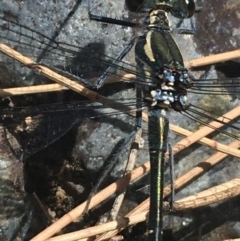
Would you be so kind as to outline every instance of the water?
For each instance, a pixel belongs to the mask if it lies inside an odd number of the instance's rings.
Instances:
[[[89,111],[72,111],[73,108],[66,112],[67,106],[60,107],[51,106],[60,111],[45,115],[42,110],[34,116],[37,122],[26,123],[26,114],[21,114],[25,117],[18,117],[21,121],[14,126],[20,134],[20,138],[25,146],[24,150],[17,146],[20,141],[15,140],[11,145],[14,146],[15,154],[20,160],[23,154],[27,157],[56,140],[74,126],[73,130],[63,143],[64,148],[60,147],[64,153],[70,152],[78,161],[69,168],[70,159],[57,150],[54,159],[59,161],[51,163],[52,157],[46,157],[45,153],[42,158],[44,164],[32,175],[37,177],[27,183],[36,183],[36,187],[27,187],[32,191],[38,190],[43,197],[46,192],[43,187],[49,188],[48,179],[55,183],[52,188],[53,192],[61,191],[66,194],[66,189],[68,195],[63,195],[55,210],[53,205],[49,208],[55,211],[56,216],[60,216],[66,211],[70,209],[72,205],[66,206],[65,203],[71,203],[76,206],[76,198],[79,203],[80,195],[74,198],[69,193],[69,188],[64,188],[63,177],[69,177],[69,183],[74,180],[73,176],[77,174],[77,180],[88,183],[95,180],[89,180],[90,175],[84,178],[80,175],[82,168],[80,164],[72,172],[71,168],[78,163],[84,163],[88,170],[95,172],[120,140],[128,135],[133,127],[134,120],[125,115],[118,117],[118,113],[104,118],[92,119],[96,114]],[[47,47],[48,49],[41,59],[41,63],[50,64],[67,70],[84,78],[91,78],[100,75],[107,65],[99,66],[99,61],[93,62],[92,58],[97,59],[104,54],[113,57],[121,50],[131,37],[131,32],[127,29],[87,21],[86,3],[82,2],[74,15],[70,18],[69,22],[58,35],[57,40],[78,46],[77,48],[71,46],[71,50],[77,50],[77,54],[71,51],[62,53],[61,49],[57,52],[50,47],[57,45],[47,46],[49,42],[37,34],[32,35],[32,31],[22,29],[20,33],[30,34],[31,38],[26,38],[26,45],[19,44],[19,35],[8,35],[12,40],[5,43],[18,49],[17,50],[34,59],[38,58]],[[38,7],[30,1],[24,1],[21,6],[22,11],[6,2],[2,2],[5,10],[1,16],[10,16],[9,11],[14,15],[18,12],[17,21],[41,32],[48,36],[53,36],[60,22],[63,22],[74,3],[70,1],[63,4],[65,5],[43,2]],[[47,81],[42,76],[32,72],[6,56],[1,54],[1,70],[7,76],[1,81],[5,87],[39,84]],[[228,171],[226,172],[226,162],[218,166],[218,170],[214,170],[207,174],[199,181],[184,189],[177,197],[185,196],[216,184],[220,180],[228,180],[235,176],[238,171],[236,167],[236,161],[232,160],[228,165]],[[213,153],[206,148],[201,148],[197,145],[181,155],[176,157],[177,164],[176,177],[199,161],[203,159],[203,155]],[[13,101],[13,105],[34,105],[52,102],[62,102],[76,100],[83,101],[71,93],[65,94],[42,94],[36,98],[32,96],[23,99],[19,98]],[[206,102],[211,102],[210,109],[218,102],[223,109],[222,113],[231,108],[233,104],[229,105],[229,100],[234,100],[228,97],[227,101],[222,101],[223,97],[198,97],[190,95],[190,102],[196,104],[201,101],[204,108]],[[117,87],[105,88],[105,95],[110,94],[112,98],[119,99],[134,98],[134,91],[131,87],[121,86],[121,88]],[[187,227],[192,227],[195,223],[195,214],[187,213],[183,219],[169,217],[169,223],[165,222],[167,226],[181,230],[184,221],[188,220]],[[170,113],[171,122],[178,125],[194,129],[198,128],[199,124],[192,122],[178,113]],[[187,40],[190,46],[195,46],[190,37],[177,36],[180,46],[185,57],[188,53],[192,57],[196,52],[185,48]],[[67,166],[64,176],[59,178],[60,167]],[[146,159],[146,148],[140,152],[140,159]],[[33,15],[35,8],[42,11],[41,17]],[[8,157],[14,158],[10,151],[5,150],[9,145],[4,144],[4,152],[9,153]],[[172,142],[175,143],[180,137],[172,134]],[[88,59],[85,54],[86,50],[94,52]],[[82,185],[78,184],[79,194],[83,194]],[[33,41],[32,37],[43,40],[40,43]],[[28,128],[28,133],[22,133],[21,128]],[[131,54],[129,58],[124,61],[134,62]],[[52,175],[45,175],[51,166]],[[219,137],[224,140],[231,141],[227,136]],[[13,136],[8,132],[11,142]],[[45,178],[39,179],[37,173]],[[57,148],[57,143],[50,152]],[[73,146],[75,139],[78,143]],[[74,125],[80,122],[80,126]],[[37,153],[31,160],[37,157]],[[42,121],[38,126],[39,119]],[[1,36],[5,34],[2,30]],[[106,41],[104,45],[101,41]],[[19,29],[10,28],[18,31]],[[64,9],[68,6],[67,11]]]

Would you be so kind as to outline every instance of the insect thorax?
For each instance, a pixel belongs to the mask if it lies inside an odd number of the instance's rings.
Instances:
[[[182,56],[178,47],[170,34],[167,17],[164,11],[160,10],[155,10],[150,13],[148,29],[145,35],[139,37],[138,41],[135,47],[136,59],[138,66],[139,77],[141,83],[144,87],[145,98],[150,105],[151,106],[157,106],[166,108],[170,107],[177,111],[183,111],[188,107],[187,102],[187,89],[192,87],[192,83],[188,77],[187,69],[185,68]]]

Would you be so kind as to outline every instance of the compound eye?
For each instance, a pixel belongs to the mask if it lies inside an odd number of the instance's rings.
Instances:
[[[195,4],[194,0],[185,0],[188,6],[188,18],[190,18],[194,15],[195,11]]]
[[[173,16],[174,16],[180,19],[191,18],[195,12],[195,4],[194,0],[177,0],[175,5],[173,4],[174,5],[170,7],[169,10]]]

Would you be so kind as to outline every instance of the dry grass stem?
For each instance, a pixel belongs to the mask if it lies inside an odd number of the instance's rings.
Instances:
[[[135,138],[133,141],[129,155],[128,162],[127,160],[127,165],[125,169],[124,175],[131,172],[133,170],[136,163],[137,158],[137,154],[139,147],[142,134],[142,129],[139,129],[136,134]],[[116,219],[123,201],[125,196],[126,189],[124,189],[115,199],[112,210],[111,210],[110,214],[111,220],[115,220]]]
[[[240,194],[240,178],[235,178],[235,179],[217,186],[215,186],[204,191],[198,193],[198,194],[190,196],[174,202],[173,207],[174,205],[174,210],[183,210],[195,208],[208,205],[225,200],[226,199],[232,198]]]
[[[228,156],[229,155],[220,152],[216,152],[216,153],[212,155],[208,158],[205,161],[201,162],[185,174],[178,178],[174,183],[175,188],[176,190],[181,188],[189,182],[198,177],[206,172],[211,168],[222,161],[222,160]],[[171,194],[171,187],[172,186],[168,185],[164,188],[164,197],[165,197]],[[234,141],[228,145],[232,147],[233,148],[239,148],[240,146],[240,142],[238,141]]]
[[[69,90],[69,88],[64,86],[60,84],[42,84],[44,85],[39,85],[20,87],[10,88],[0,89],[0,96],[4,97],[9,96],[21,95],[32,94],[42,93],[53,92],[58,91]],[[115,76],[111,76],[106,80],[106,84],[114,83],[119,82],[123,82],[126,80],[130,81],[132,77],[133,78],[136,77],[135,75],[131,74],[122,74],[124,75]],[[94,79],[90,79],[89,81],[93,83],[97,78],[92,78]]]
[[[218,120],[222,122],[222,123],[216,121],[214,121],[208,124],[208,125],[201,128],[190,136],[187,137],[183,139],[176,144],[173,149],[175,154],[184,149],[208,135],[214,131],[220,128],[224,125],[223,123],[228,123],[239,116],[240,114],[240,105],[238,106],[217,119]],[[240,157],[240,151],[236,149],[230,147],[224,148],[227,147],[214,141],[211,141],[211,144],[209,141],[208,143],[204,142],[206,145],[214,149],[219,150],[225,153],[230,154],[237,157]],[[172,125],[170,125],[170,129],[174,131],[175,132],[180,134],[181,133],[177,132],[180,128]],[[218,148],[223,148],[221,149]]]
[[[71,88],[68,83],[60,82],[60,85],[53,84],[33,86],[23,87],[12,88],[0,89],[0,96],[5,96],[18,95],[29,94],[49,92],[67,90]],[[217,63],[222,62],[240,57],[240,50],[230,51],[231,52],[222,53],[205,57],[201,57],[196,59],[184,62],[187,68],[193,68]],[[20,53],[7,46],[9,49],[8,51],[5,44],[0,43],[0,50],[9,56],[17,60],[26,66],[34,64],[36,69],[40,72],[42,67],[45,67],[37,64],[30,59],[26,57],[22,58]],[[123,73],[118,76],[111,76],[107,79],[106,83],[112,83],[134,79],[136,76],[132,74],[127,74]],[[97,78],[88,79],[92,84]],[[44,71],[42,74],[46,76]],[[54,76],[53,80],[56,81]],[[47,76],[51,79],[51,77]]]
[[[128,108],[120,103],[117,102],[99,94],[87,88],[82,85],[63,76],[42,65],[38,65],[33,61],[29,58],[16,51],[4,44],[0,42],[0,51],[13,58],[21,63],[27,67],[34,70],[48,78],[64,86],[69,88],[78,93],[90,99],[90,100],[98,102],[103,104],[104,106],[112,108],[116,107],[119,111],[124,111],[128,110],[129,112],[133,111],[135,114],[135,112],[134,108]]]
[[[227,239],[223,241],[240,241],[240,238],[236,238],[238,239]]]
[[[126,168],[125,172],[128,173],[134,168],[137,158],[137,154],[139,147],[139,146],[141,139],[142,133],[142,129],[139,129],[136,134],[135,139],[132,144],[131,151],[130,151],[128,164]],[[119,195],[117,197],[114,202],[113,207],[110,213],[111,219],[111,220],[115,220],[119,211],[121,205],[124,199],[126,189],[124,189],[122,193]],[[95,239],[95,241],[101,240],[105,239],[105,234],[107,238],[108,237],[108,233],[104,234],[103,234]]]
[[[188,137],[186,138],[185,138],[180,141],[174,145],[173,149],[175,154],[193,144],[196,142],[197,142],[209,147],[210,148],[233,156],[240,157],[240,151],[227,145],[223,144],[220,143],[205,137],[202,137],[202,139],[200,134],[199,136],[200,131],[206,127],[204,127],[195,132],[194,133],[187,130],[178,126],[177,126],[170,124],[170,129],[174,132],[181,135],[186,136]]]
[[[47,84],[45,85],[38,85],[32,86],[20,87],[12,88],[0,89],[0,95],[1,97],[12,96],[29,94],[44,93],[57,91],[68,90],[70,89],[59,84]]]
[[[127,227],[127,226],[136,224],[136,223],[145,221],[147,218],[147,212],[142,212],[142,213],[128,217],[126,217],[120,218],[115,221],[113,221],[103,224],[77,231],[67,234],[61,235],[48,239],[48,241],[71,241],[78,240],[84,238],[95,236],[104,232],[105,232],[116,229],[121,229]]]
[[[211,65],[216,63],[228,61],[233,59],[240,58],[240,49],[238,49],[236,50],[227,52],[213,55],[199,58],[194,60],[188,61],[185,62],[185,66],[188,68],[192,68],[199,67],[207,65]]]

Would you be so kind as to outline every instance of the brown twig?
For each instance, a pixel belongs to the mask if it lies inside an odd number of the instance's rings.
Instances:
[[[53,223],[53,219],[49,214],[46,207],[45,206],[38,197],[36,193],[34,192],[32,195],[35,200],[41,209],[41,210],[45,216],[47,220],[47,225],[49,225]]]
[[[207,65],[215,64],[216,63],[223,62],[234,59],[239,58],[240,58],[240,49],[236,50],[223,53],[213,55],[199,58],[194,60],[188,61],[185,62],[185,66],[188,68],[192,68],[199,67]]]
[[[223,241],[240,241],[240,238],[236,238],[238,239],[227,239]]]
[[[69,89],[68,87],[56,84],[45,84],[47,85],[30,86],[26,87],[8,88],[4,89],[0,89],[0,96],[6,96],[17,95],[30,94],[48,92],[67,90]],[[217,63],[222,62],[240,57],[240,50],[234,50],[236,51],[231,51],[224,53],[222,53],[205,57],[201,57],[193,60],[187,61],[185,62],[185,66],[189,68],[194,68],[206,65],[214,64]],[[120,74],[117,76],[111,76],[107,79],[106,83],[113,83],[126,80],[128,81],[132,78],[135,78],[136,76],[132,74]],[[12,51],[12,53],[10,56],[8,53],[10,51],[4,52],[4,47],[1,51],[5,53],[11,57],[19,61],[24,64],[24,61],[20,61],[22,60],[17,57],[17,54]],[[97,78],[91,78],[93,79],[89,79],[89,82],[93,83],[96,79]],[[32,61],[30,61],[30,63],[34,63],[36,65],[37,64]],[[37,66],[41,69],[40,65]]]
[[[183,139],[174,145],[173,149],[175,154],[193,144],[196,142],[198,142],[212,149],[234,156],[239,157],[240,151],[227,145],[225,145],[210,139],[203,137],[209,134],[214,130],[206,126],[193,133],[187,130],[177,126],[170,124],[170,129],[174,132],[176,133],[187,137]],[[238,107],[233,110],[239,111],[240,107],[239,105]],[[204,133],[205,135],[202,134]]]
[[[128,173],[132,171],[135,165],[137,158],[137,154],[139,147],[142,133],[142,129],[139,129],[136,134],[135,139],[132,144],[132,145],[128,160],[128,164],[126,168],[125,173]],[[110,213],[111,219],[111,220],[115,220],[116,218],[122,203],[125,195],[126,189],[124,189],[117,197],[114,202],[113,208],[112,209]],[[104,239],[105,234],[100,235],[102,236],[96,238],[95,241],[101,240]]]
[[[206,172],[221,161],[229,155],[220,152],[216,152],[204,161],[198,164],[185,174],[180,177],[175,181],[174,185],[176,190],[181,188],[193,179],[198,177]],[[170,195],[171,191],[171,187],[172,186],[168,185],[164,188],[164,197]],[[234,141],[228,145],[234,148],[239,148],[240,146],[240,142],[238,141]]]
[[[101,103],[105,106],[108,107],[113,108],[117,106],[118,109],[122,111],[126,111],[126,108],[129,112],[133,111],[135,114],[135,112],[134,108],[128,108],[124,107],[124,105],[99,94],[99,93],[93,91],[76,82],[69,79],[59,74],[44,66],[36,64],[34,61],[11,48],[4,44],[0,42],[0,51],[13,58],[21,63],[27,67],[36,71],[40,74],[70,89],[88,98],[93,101],[95,101]]]
[[[124,175],[131,172],[133,169],[136,163],[137,158],[137,154],[142,133],[142,129],[139,129],[136,134],[135,138],[132,144],[130,153],[129,154],[127,165],[125,169]],[[126,189],[124,189],[115,199],[113,206],[114,207],[112,211],[110,212],[111,220],[115,220],[119,211],[125,195]]]
[[[95,236],[104,232],[120,228],[128,227],[127,226],[135,224],[139,222],[145,221],[147,217],[147,212],[142,212],[142,213],[128,217],[126,217],[120,218],[115,221],[113,221],[103,224],[92,227],[78,231],[73,232],[71,233],[58,236],[48,239],[48,241],[70,241],[77,240],[90,237]]]
[[[191,135],[183,139],[175,145],[173,150],[175,154],[196,142],[197,141],[213,132],[213,131],[218,129],[222,127],[224,124],[228,123],[239,116],[240,114],[240,105],[238,106],[217,119],[221,122],[214,121],[203,127]],[[240,151],[234,148],[228,147],[226,147],[226,146],[211,140],[210,142],[209,140],[206,142],[204,142],[204,145],[208,146],[213,149],[215,149],[228,154],[238,157],[240,157],[239,155]],[[171,130],[172,130],[177,133],[181,134],[178,130],[188,133],[189,132],[185,130],[176,126],[170,125]]]
[[[21,95],[30,94],[44,93],[51,92],[67,90],[69,90],[69,88],[60,84],[42,84],[44,85],[39,85],[20,87],[10,88],[0,89],[0,96],[4,97],[9,96]],[[111,76],[106,80],[106,84],[114,83],[119,82],[123,82],[126,80],[130,81],[130,79],[135,77],[135,75],[131,74],[120,74],[117,76]],[[93,78],[88,80],[89,82],[93,83],[97,78]]]
[[[174,202],[173,206],[175,211],[182,210],[191,209],[199,207],[208,205],[222,201],[229,198],[232,198],[240,194],[240,178],[236,178],[229,181],[227,182],[217,186],[215,186],[204,191],[200,192],[195,195],[190,196]]]
[[[59,84],[45,84],[47,85],[42,85],[28,86],[22,87],[10,88],[0,89],[0,96],[3,97],[21,95],[29,94],[44,93],[57,91],[68,90],[70,89],[66,87]]]

